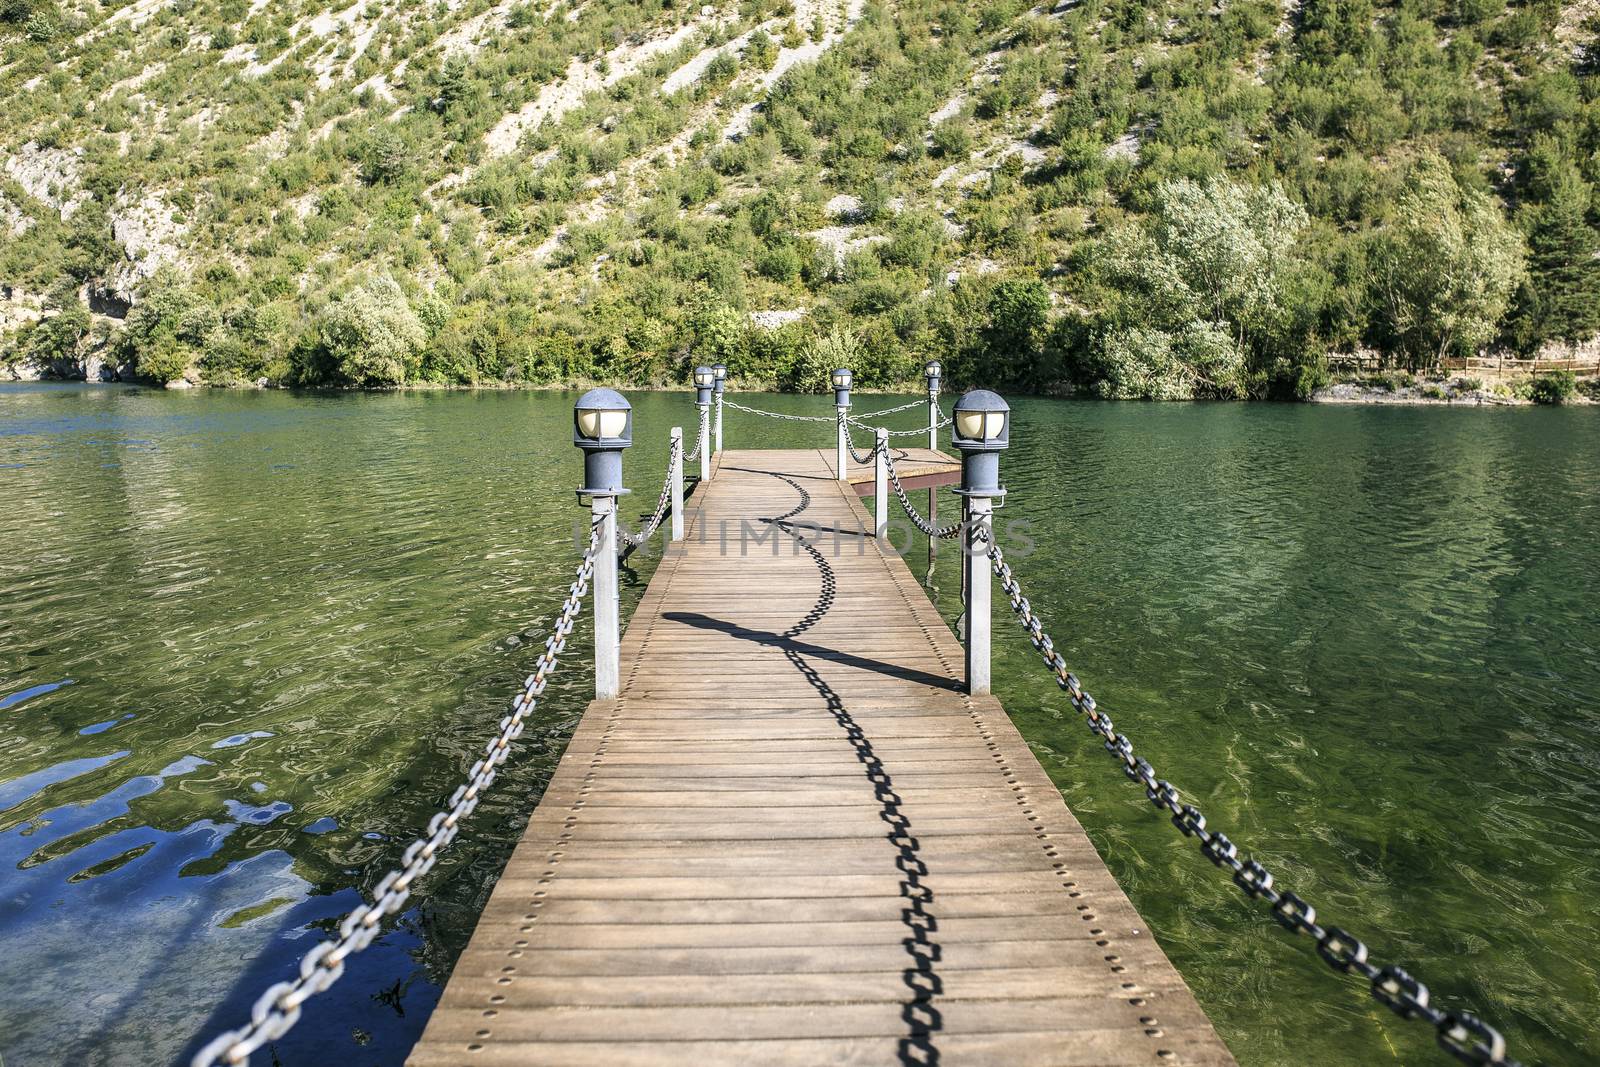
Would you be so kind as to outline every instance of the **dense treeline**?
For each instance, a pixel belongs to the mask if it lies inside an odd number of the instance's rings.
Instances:
[[[819,390],[827,367],[846,361],[869,388],[909,381],[928,357],[944,359],[954,380],[1046,392],[1070,387],[1109,397],[1302,396],[1325,379],[1327,353],[1370,348],[1396,367],[1425,371],[1447,357],[1500,348],[1523,354],[1589,340],[1600,327],[1600,246],[1593,184],[1600,180],[1600,27],[1547,0],[1309,0],[1290,10],[1269,2],[1086,0],[1048,12],[1006,0],[981,7],[923,0],[871,7],[842,42],[777,79],[739,137],[722,137],[721,120],[761,97],[756,80],[784,49],[825,37],[781,0],[751,1],[732,24],[656,59],[524,137],[516,153],[486,158],[483,134],[578,58],[604,53],[631,32],[684,19],[666,4],[601,4],[580,14],[512,5],[491,51],[439,54],[395,9],[378,22],[389,63],[406,60],[400,108],[316,91],[290,37],[259,14],[242,31],[285,60],[262,79],[207,82],[238,123],[217,143],[156,136],[93,159],[83,183],[95,194],[68,219],[44,219],[0,256],[0,274],[53,288],[56,315],[10,339],[12,352],[42,361],[100,340],[74,291],[111,271],[119,254],[105,210],[134,181],[161,183],[189,220],[190,247],[226,249],[150,278],[108,351],[148,377],[317,384],[679,380],[694,362],[719,358],[747,382]],[[81,104],[94,136],[30,100],[26,126],[35,139],[105,144],[117,119],[109,104]],[[237,149],[243,137],[267,137],[298,108],[327,134],[295,137],[258,166]],[[662,81],[697,51],[759,26],[742,47],[721,51],[687,90],[664,95]],[[0,16],[49,40],[31,0],[8,0]],[[639,162],[674,137],[684,144],[677,162]],[[782,326],[758,325],[749,312],[794,308]],[[370,50],[353,61],[352,79],[382,73]],[[162,15],[176,39],[197,9]]]

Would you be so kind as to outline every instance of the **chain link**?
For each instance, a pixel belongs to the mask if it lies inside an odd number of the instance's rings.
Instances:
[[[1026,598],[999,545],[980,527],[974,537],[988,541],[992,569],[1029,639],[1091,731],[1103,739],[1105,751],[1121,763],[1127,778],[1143,786],[1148,799],[1157,808],[1170,813],[1172,823],[1183,835],[1197,839],[1202,855],[1231,874],[1233,884],[1248,897],[1265,901],[1276,921],[1293,933],[1309,933],[1318,953],[1336,972],[1357,974],[1369,983],[1373,997],[1403,1019],[1421,1019],[1435,1028],[1438,1046],[1463,1062],[1494,1067],[1521,1067],[1508,1057],[1502,1034],[1466,1011],[1447,1012],[1431,1006],[1428,988],[1397,965],[1376,966],[1365,944],[1339,927],[1318,925],[1316,909],[1293,892],[1276,889],[1273,875],[1255,858],[1240,859],[1238,846],[1220,831],[1207,829],[1207,819],[1195,805],[1183,802],[1177,788],[1157,776],[1147,759],[1135,756],[1132,742],[1116,729],[1113,722],[1072,674]]]
[[[871,462],[877,453],[878,447],[875,441],[872,447],[864,453],[857,450],[850,435],[850,427],[844,412],[840,410],[838,418],[838,431],[842,436],[852,460],[859,464],[865,464]]]
[[[897,413],[927,404],[927,400],[919,399],[900,406],[866,414],[848,416],[850,423],[863,429],[875,429],[866,420]],[[891,437],[906,437],[919,436],[928,432],[929,427],[923,426],[907,429],[887,429],[886,434]],[[936,430],[949,426],[952,420],[941,413],[941,417],[932,428]]]
[[[928,433],[930,427],[924,426],[908,429],[890,429],[885,432],[891,437],[911,437],[920,436]],[[944,417],[933,424],[932,429],[937,430],[950,426],[952,421],[950,417]]]
[[[951,539],[957,536],[964,524],[960,521],[944,527],[934,527],[930,521],[920,514],[911,503],[908,495],[902,484],[897,471],[894,458],[885,453],[888,478],[902,508],[915,526],[924,534],[934,539]]]
[[[654,512],[641,530],[636,533],[619,537],[619,550],[624,552],[642,545],[654,535],[667,513],[669,507],[675,467],[680,461],[680,454],[682,447],[681,437],[674,437],[671,442],[669,454],[669,465]]]
[[[684,457],[686,462],[693,462],[699,459],[707,434],[707,424],[710,419],[702,420],[697,419],[697,433],[695,447]]]
[[[878,418],[908,410],[915,407],[919,407],[927,403],[926,398],[920,398],[904,404],[881,410],[850,416],[850,420],[865,428],[871,428],[866,426],[865,420]]]
[[[749,407],[724,398],[725,406],[747,413],[783,420],[803,422],[829,422],[834,421],[833,417],[825,416],[806,416],[775,412]]]
[[[496,768],[506,760],[511,744],[523,733],[527,716],[535,707],[574,628],[593,573],[600,542],[600,524],[592,525],[589,543],[542,655],[513,701],[510,713],[501,719],[498,734],[485,746],[485,755],[470,768],[467,782],[456,789],[446,809],[436,813],[428,823],[427,836],[414,841],[403,854],[401,868],[389,872],[373,890],[373,901],[354,908],[340,924],[338,938],[320,943],[302,958],[296,978],[271,985],[254,1003],[248,1025],[219,1034],[194,1056],[190,1067],[210,1067],[215,1064],[244,1065],[261,1046],[284,1036],[300,1019],[302,1005],[316,994],[326,991],[344,974],[346,958],[367,947],[378,936],[383,918],[400,912],[411,895],[412,885],[432,869],[441,851],[456,837],[464,820],[470,816],[496,777]]]

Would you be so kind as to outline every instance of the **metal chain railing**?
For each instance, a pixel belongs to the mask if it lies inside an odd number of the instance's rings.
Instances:
[[[1184,835],[1197,838],[1203,856],[1232,873],[1232,883],[1250,898],[1265,900],[1276,920],[1292,933],[1310,933],[1319,955],[1337,972],[1358,974],[1370,984],[1372,996],[1403,1019],[1420,1019],[1435,1027],[1438,1046],[1463,1062],[1494,1067],[1521,1067],[1507,1056],[1505,1039],[1498,1031],[1466,1011],[1447,1012],[1431,1006],[1428,988],[1397,965],[1375,966],[1364,943],[1339,927],[1317,925],[1315,908],[1292,892],[1274,889],[1274,876],[1255,858],[1238,859],[1238,848],[1223,832],[1206,830],[1206,818],[1195,805],[1182,803],[1178,789],[1158,777],[1147,760],[1135,756],[1132,745],[1069,670],[1021,589],[998,544],[980,530],[977,536],[988,541],[992,569],[1030,641],[1093,733],[1103,738],[1106,751],[1121,762],[1128,778],[1142,785],[1151,804],[1172,814],[1172,822]]]
[[[847,447],[850,456],[855,463],[864,464],[871,462],[876,454],[878,449],[876,442],[864,453],[857,450],[850,433],[850,425],[843,411],[839,411],[838,420],[838,430]]]
[[[697,420],[697,433],[695,447],[684,457],[686,462],[693,462],[698,460],[707,436],[707,420]]]
[[[655,509],[651,517],[637,533],[618,537],[619,551],[624,552],[643,545],[654,535],[667,513],[670,504],[675,464],[679,463],[682,446],[682,438],[674,436],[671,441],[668,468]]]
[[[919,407],[927,403],[926,399],[917,399],[904,404],[889,408],[850,416],[851,421],[865,427],[865,420],[878,418],[908,410],[915,407]]]
[[[828,416],[806,416],[775,412],[749,407],[730,400],[725,397],[723,402],[725,406],[747,413],[783,420],[805,422],[832,422],[835,418]]]
[[[929,537],[939,539],[952,539],[958,535],[964,524],[960,521],[944,527],[936,527],[911,504],[909,497],[901,482],[895,464],[894,457],[886,452],[885,457],[888,478],[901,506],[916,528]]]
[[[600,545],[600,524],[592,526],[589,543],[543,653],[500,724],[499,733],[485,746],[485,755],[468,771],[468,780],[454,792],[446,809],[435,814],[428,824],[428,835],[413,842],[403,854],[401,868],[389,872],[374,888],[372,903],[356,907],[340,924],[338,938],[320,943],[301,959],[298,977],[269,986],[254,1003],[248,1025],[218,1035],[194,1056],[190,1067],[210,1067],[215,1064],[244,1065],[261,1046],[285,1035],[301,1018],[301,1007],[309,998],[330,988],[344,973],[346,958],[367,947],[377,936],[383,919],[402,910],[416,881],[428,873],[495,779],[497,767],[506,759],[511,744],[523,733],[525,720],[546,688],[587,593]]]
[[[907,429],[890,429],[885,432],[890,437],[904,437],[921,436],[929,432],[928,425]],[[950,426],[952,421],[950,417],[943,417],[933,425],[933,429],[940,429]]]

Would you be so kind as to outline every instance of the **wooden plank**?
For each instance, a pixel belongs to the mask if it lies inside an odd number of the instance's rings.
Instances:
[[[899,557],[860,534],[871,522],[850,483],[871,478],[871,467],[853,464],[838,482],[830,449],[724,453],[696,495],[685,542],[664,557],[623,637],[623,689],[618,699],[589,705],[409,1063],[670,1064],[820,1063],[1231,1064],[1231,1057],[996,700],[960,691],[961,648]],[[902,465],[936,477],[956,467],[942,454],[913,449]]]

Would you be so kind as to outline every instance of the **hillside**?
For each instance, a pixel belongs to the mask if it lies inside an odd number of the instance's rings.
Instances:
[[[1600,246],[1593,186],[1600,178],[1600,46],[1595,3],[1330,0],[1060,0],[1053,7],[898,0],[757,0],[701,6],[625,0],[371,0],[364,2],[1,0],[0,370],[235,384],[662,382],[681,379],[692,361],[720,359],[747,382],[816,389],[827,366],[849,362],[867,388],[910,380],[928,356],[943,358],[957,382],[1130,397],[1301,395],[1323,380],[1329,352],[1375,351],[1387,364],[1416,369],[1480,350],[1569,350],[1600,330]]]

